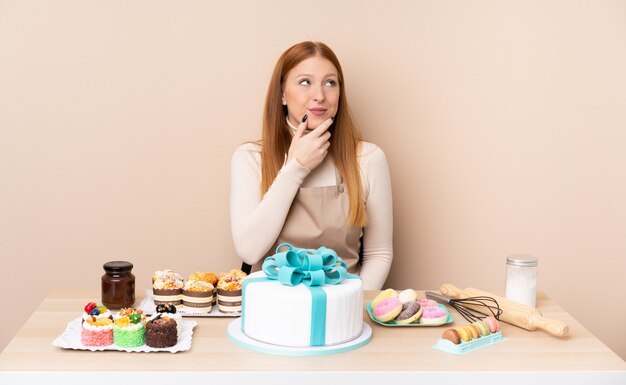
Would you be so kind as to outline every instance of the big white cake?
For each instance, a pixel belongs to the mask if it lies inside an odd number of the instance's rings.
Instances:
[[[263,272],[257,272],[248,276],[244,281],[242,304],[242,332],[251,338],[265,343],[293,347],[327,346],[345,343],[356,338],[361,334],[363,325],[363,294],[362,281],[357,278],[349,278],[336,285],[324,285],[314,288],[301,284],[294,286],[283,285],[278,280],[268,280]],[[319,306],[319,299],[313,300],[312,290],[324,290],[326,303],[325,311],[312,311],[313,306]],[[316,330],[324,329],[321,343],[319,336],[312,338],[312,328]]]

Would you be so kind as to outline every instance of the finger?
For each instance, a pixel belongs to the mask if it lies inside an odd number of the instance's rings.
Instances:
[[[331,117],[323,122],[310,133],[309,135],[317,136],[318,137],[328,130],[328,128],[332,125],[333,121]]]
[[[307,128],[308,124],[308,116],[305,114],[302,119],[294,135],[294,138],[298,138],[302,137],[304,133]]]
[[[326,151],[328,151],[328,150],[330,146],[330,142],[326,142],[323,146],[322,148]]]

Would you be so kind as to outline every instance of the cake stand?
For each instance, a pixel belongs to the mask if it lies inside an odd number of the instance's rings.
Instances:
[[[241,329],[241,318],[237,318],[229,324],[227,330],[229,338],[237,345],[247,349],[259,352],[278,355],[299,356],[310,356],[335,354],[349,351],[357,349],[367,344],[372,339],[372,329],[367,323],[363,323],[362,333],[354,339],[345,343],[335,345],[327,346],[297,347],[290,347],[271,344],[255,340],[244,334]]]

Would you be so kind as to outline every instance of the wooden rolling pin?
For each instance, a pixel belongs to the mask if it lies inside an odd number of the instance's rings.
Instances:
[[[472,288],[460,289],[453,285],[446,283],[441,286],[440,290],[442,294],[448,297],[456,299],[480,296],[488,296],[494,298],[498,303],[503,312],[500,316],[499,320],[530,331],[542,329],[555,336],[560,337],[566,336],[569,331],[569,327],[564,321],[544,318],[539,310],[520,304],[514,302],[498,296]],[[479,306],[461,304],[485,314],[486,310]]]

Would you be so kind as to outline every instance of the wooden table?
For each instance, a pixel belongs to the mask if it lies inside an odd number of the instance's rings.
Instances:
[[[570,337],[558,339],[540,331],[531,332],[503,323],[501,329],[507,341],[459,356],[431,349],[444,327],[423,327],[399,328],[383,327],[371,321],[364,310],[364,319],[373,328],[373,338],[370,343],[354,351],[334,355],[307,357],[277,356],[253,352],[237,346],[228,339],[226,328],[233,318],[198,318],[191,350],[179,353],[131,353],[110,351],[100,352],[66,350],[52,346],[52,341],[64,331],[67,323],[81,314],[85,303],[99,298],[99,293],[86,291],[56,291],[46,298],[0,355],[0,384],[51,383],[77,384],[114,383],[121,381],[199,381],[206,383],[255,383],[292,384],[376,382],[387,384],[431,380],[445,381],[440,383],[499,383],[504,380],[511,384],[533,381],[564,380],[570,383],[626,384],[626,363],[554,302],[543,294],[539,294],[537,306],[546,317],[565,320],[570,326]],[[467,323],[456,311],[451,309],[455,325]],[[377,292],[366,292],[365,299],[369,302]]]

